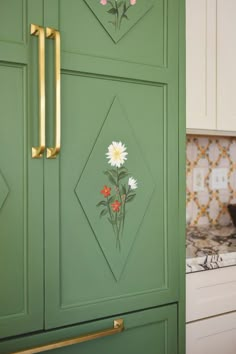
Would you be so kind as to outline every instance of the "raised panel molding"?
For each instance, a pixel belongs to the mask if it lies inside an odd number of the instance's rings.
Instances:
[[[175,189],[176,178],[166,170],[173,164],[173,157],[177,151],[170,148],[170,130],[173,131],[173,124],[169,125],[170,113],[168,104],[169,92],[166,84],[150,84],[135,80],[113,80],[104,76],[83,75],[63,70],[62,81],[62,116],[67,116],[66,125],[64,121],[62,132],[63,148],[59,160],[55,161],[57,165],[54,178],[46,174],[46,216],[48,208],[54,211],[53,216],[57,221],[53,238],[46,236],[46,267],[47,271],[46,290],[49,299],[46,306],[46,328],[83,321],[89,318],[100,318],[108,312],[132,311],[138,308],[138,304],[152,303],[154,307],[176,298],[176,287],[172,286],[176,269],[172,265],[177,254],[169,246],[170,242],[176,242],[175,229],[169,218],[176,200],[170,199],[171,188]],[[121,141],[127,147],[128,159],[125,165],[133,177],[138,180],[137,201],[133,200],[126,220],[128,226],[130,216],[134,225],[126,227],[129,234],[125,234],[121,242],[121,255],[116,248],[115,238],[107,220],[99,218],[100,209],[96,205],[101,199],[101,191],[106,183],[106,177],[103,173],[108,167],[105,154],[112,141]],[[60,191],[60,197],[51,198],[51,190]],[[144,165],[151,177],[143,178],[147,173],[141,171]],[[54,260],[49,256],[51,247],[54,251]],[[52,235],[52,227],[46,230],[46,235]],[[48,160],[46,164],[50,172],[52,164]],[[141,195],[145,205],[138,202]],[[172,178],[172,187],[167,183]],[[149,258],[143,255],[151,254]],[[54,277],[53,285],[50,281]],[[54,291],[59,288],[59,293]]]
[[[0,311],[0,323],[9,318],[19,320],[19,318],[25,316],[27,312],[28,292],[26,263],[27,265],[27,248],[28,240],[26,220],[28,193],[27,184],[27,170],[24,161],[26,154],[26,146],[22,137],[26,135],[27,123],[27,114],[25,110],[24,98],[26,94],[26,71],[24,66],[10,65],[0,65],[0,86],[2,94],[0,100],[0,140],[6,153],[1,155],[0,160],[0,166],[2,166],[0,174],[0,213],[1,229],[0,238],[2,243],[0,253],[0,279],[2,279],[3,288],[0,293],[1,306]],[[2,271],[5,267],[8,269],[8,277],[5,278]],[[11,97],[14,97],[14,105],[11,104]],[[9,184],[11,187],[11,194],[9,194]],[[8,296],[11,292],[15,296]],[[8,196],[7,204],[4,202]],[[9,140],[10,133],[12,134]]]
[[[1,282],[0,301],[0,337],[16,335],[20,334],[35,328],[34,320],[32,319],[32,285],[31,270],[28,269],[32,264],[30,260],[30,252],[32,245],[29,235],[30,210],[29,205],[29,186],[27,156],[28,142],[27,138],[28,116],[27,105],[25,104],[27,97],[27,91],[26,87],[27,79],[27,69],[24,65],[12,64],[0,65],[0,89],[1,93],[0,102],[0,139],[3,152],[0,157],[0,223],[1,227],[0,236],[0,278]]]
[[[99,1],[85,0],[79,2],[75,0],[62,0],[58,5],[59,21],[58,25],[63,35],[62,42],[62,51],[66,59],[69,54],[73,61],[73,55],[80,55],[82,62],[85,58],[89,63],[92,57],[94,59],[93,63],[99,63],[101,59],[101,65],[108,66],[116,62],[127,65],[135,64],[142,66],[138,70],[142,69],[144,73],[149,70],[149,66],[153,73],[154,68],[163,68],[168,66],[168,46],[169,44],[167,40],[169,28],[171,24],[167,17],[169,2],[174,0],[152,0],[138,1],[130,10],[129,19],[125,25],[124,30],[118,31],[112,30],[111,24],[106,25],[107,21],[106,14],[109,5],[102,6]],[[150,46],[150,40],[154,35],[156,39]],[[84,17],[80,18],[79,13],[85,13]],[[175,14],[173,13],[170,18],[174,18]],[[132,20],[132,13],[136,15]],[[114,70],[117,71],[117,65]]]
[[[116,280],[118,281],[125,265],[139,229],[144,217],[155,187],[146,162],[144,159],[131,125],[118,98],[119,97],[115,97],[104,122],[91,152],[81,175],[75,191],[90,225],[99,243],[105,257]],[[116,174],[115,177],[104,175],[104,171],[109,171],[111,175],[117,168],[109,165],[106,156],[109,147],[114,141],[123,143],[127,149],[127,159],[122,166],[130,173],[118,182]],[[132,203],[127,203],[123,204],[129,189],[127,185],[128,181],[128,176],[134,176],[138,181],[138,188],[130,192],[131,197],[134,196]],[[101,216],[101,209],[95,206],[102,198],[101,191],[105,186],[110,189],[108,194],[117,194],[116,198],[111,202],[109,202],[108,196],[101,201],[102,211],[107,213],[108,209],[110,214]],[[117,209],[122,208],[122,210],[112,211],[112,204],[118,199],[122,202],[118,204]],[[96,180],[88,186],[88,182],[96,174]],[[116,221],[117,217],[122,219]]]
[[[119,96],[113,96],[112,101],[101,122],[101,126],[97,126],[98,132],[93,138],[95,143],[84,162],[81,175],[80,175],[74,191],[82,211],[94,237],[94,241],[97,242],[101,251],[101,256],[104,257],[112,276],[114,283],[121,281],[124,274],[129,263],[129,258],[135,249],[135,240],[138,233],[140,224],[144,221],[146,213],[152,209],[155,204],[154,200],[156,197],[154,180],[159,180],[159,175],[163,177],[164,185],[160,198],[163,202],[163,211],[165,215],[161,221],[165,224],[163,227],[163,232],[159,236],[161,242],[163,242],[163,277],[161,284],[158,280],[158,286],[154,286],[140,291],[133,291],[129,296],[137,297],[163,291],[168,291],[169,274],[168,273],[168,243],[167,220],[166,216],[168,207],[167,202],[167,185],[166,183],[167,171],[163,169],[154,172],[153,177],[148,176],[152,171],[143,153],[138,145],[134,130],[124,108],[124,104]],[[111,241],[106,239],[105,235],[103,235],[104,222],[99,218],[99,211],[96,205],[99,201],[101,196],[100,191],[104,185],[105,176],[103,173],[108,167],[105,156],[109,144],[115,140],[124,142],[127,147],[129,162],[135,166],[135,170],[128,168],[138,180],[139,185],[137,193],[143,188],[141,193],[144,203],[137,213],[132,215],[132,219],[135,226],[125,242],[120,254],[117,251],[115,246],[114,235],[111,234]],[[163,122],[163,146],[162,157],[167,156],[167,113],[165,110],[167,106],[167,93],[166,84],[149,86],[150,88],[158,90],[158,107],[163,115],[160,115],[158,120]],[[110,296],[102,296],[95,300],[75,300],[68,303],[62,294],[60,298],[61,301],[60,306],[62,310],[70,309],[85,308],[89,305],[102,303],[126,298],[127,293]],[[71,82],[71,86],[67,87],[67,91],[71,93],[74,79],[81,85],[82,80],[96,80],[93,76],[87,76],[83,77],[77,74]],[[132,84],[142,87],[143,83],[138,81],[128,80],[126,81],[121,81],[120,84]],[[66,292],[69,286],[64,283],[63,276],[60,276],[60,288]],[[92,177],[95,176],[94,186],[88,184]],[[70,72],[64,71],[63,76],[71,78]],[[139,178],[140,174],[138,170],[144,168],[145,172],[140,173],[143,178]],[[79,89],[74,87],[73,92],[79,94]],[[61,164],[64,159],[62,156],[60,170],[64,169]],[[64,213],[61,208],[60,212],[63,218]],[[61,230],[61,239],[65,238]],[[81,239],[78,228],[78,240]],[[134,160],[132,163],[131,150]],[[145,178],[147,183],[142,183]],[[99,78],[105,80],[105,76]],[[157,134],[153,131],[155,138]],[[78,162],[81,162],[78,155]],[[78,136],[78,141],[82,138]],[[97,181],[101,182],[97,186]],[[62,257],[59,262],[63,262]],[[71,102],[70,106],[74,107]],[[128,137],[123,140],[124,136]],[[108,133],[111,131],[112,135]],[[129,139],[131,143],[128,144]]]
[[[0,170],[0,211],[8,195],[9,191],[9,189],[7,184],[4,178],[2,173],[1,172]]]
[[[22,44],[26,42],[27,20],[27,12],[28,0],[11,0],[11,2],[8,0],[2,0],[0,6],[0,41],[4,41],[9,42]]]

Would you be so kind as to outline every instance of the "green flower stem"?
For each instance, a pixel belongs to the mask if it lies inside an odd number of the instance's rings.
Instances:
[[[115,28],[117,29],[119,24],[119,12],[118,8],[117,1],[115,1],[115,5],[117,13],[116,11],[116,24]]]
[[[108,199],[108,197],[106,197],[107,199],[107,206],[111,221],[113,222],[113,218],[110,207]],[[113,231],[115,234],[115,229],[113,223],[112,224]]]
[[[119,169],[117,166],[117,186],[119,194],[121,204],[122,204],[122,200],[120,191],[119,180]]]
[[[117,223],[117,211],[115,215],[115,218],[116,232],[117,230],[116,235],[116,247],[119,247],[119,251],[120,249],[120,244],[119,235],[119,231]]]
[[[121,234],[123,235],[124,228],[125,218],[125,212],[126,200],[128,195],[130,191],[130,187],[129,185],[128,189],[127,193],[126,193],[123,205],[123,210],[122,225],[122,232]]]
[[[119,179],[119,169],[117,166],[117,186],[120,200],[121,206],[121,210],[120,214],[122,213],[123,205],[123,203],[120,190]],[[118,237],[120,236],[120,232],[122,228],[122,220],[119,220],[118,233]]]
[[[120,18],[119,24],[119,28],[120,30],[121,26],[122,21],[130,7],[131,7],[130,3],[126,8],[126,10],[125,12],[123,8],[123,12]]]

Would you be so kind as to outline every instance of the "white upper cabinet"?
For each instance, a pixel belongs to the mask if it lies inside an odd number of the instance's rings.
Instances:
[[[222,131],[226,131],[236,133],[236,97],[234,88],[236,79],[236,0],[186,0],[186,93],[187,115],[187,128],[201,130]]]
[[[215,59],[216,45],[216,0],[186,0],[186,86],[186,98],[187,120],[187,128],[196,129],[216,129],[216,63]]]
[[[236,0],[217,0],[217,129],[224,130],[236,131],[236,91],[235,87],[236,79]]]

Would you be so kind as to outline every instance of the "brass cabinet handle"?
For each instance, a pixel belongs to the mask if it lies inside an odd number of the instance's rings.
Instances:
[[[32,147],[32,158],[41,158],[45,149],[45,35],[44,28],[35,24],[31,24],[30,30],[30,34],[39,37],[38,42],[38,52],[39,72],[38,70],[39,76],[39,147]]]
[[[118,320],[114,320],[113,327],[112,329],[107,329],[103,331],[91,333],[86,335],[66,340],[53,343],[46,345],[41,346],[13,353],[11,354],[32,354],[39,353],[64,347],[77,344],[88,341],[108,336],[120,333],[124,330],[124,323],[123,319],[116,319]]]
[[[61,116],[60,118],[61,112],[60,114],[61,106],[61,89],[60,64],[60,32],[52,28],[46,27],[46,38],[50,38],[55,39],[55,146],[51,148],[47,148],[47,158],[51,159],[56,157],[59,154],[61,146]]]

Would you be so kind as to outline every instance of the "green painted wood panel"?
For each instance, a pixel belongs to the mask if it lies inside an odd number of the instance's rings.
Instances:
[[[45,24],[60,28],[62,37],[62,150],[59,159],[45,161],[45,191],[46,289],[46,307],[45,318],[46,328],[53,328],[112,315],[179,301],[179,255],[176,251],[178,244],[178,49],[178,2],[173,0],[167,1],[155,0],[147,13],[141,14],[138,20],[116,44],[101,22],[107,18],[98,19],[86,1],[70,1],[70,5],[63,1],[45,2]],[[127,210],[124,237],[121,241],[121,250],[117,249],[114,233],[107,217],[100,219],[97,204],[101,199],[101,190],[108,182],[103,173],[109,167],[105,155],[112,141],[122,141],[128,149],[128,159],[125,165],[138,182],[137,196]],[[53,142],[53,126],[48,124],[48,141]],[[49,109],[49,116],[53,117],[53,108]],[[58,18],[54,15],[58,9]]]
[[[185,328],[185,319],[186,315],[185,310],[185,300],[186,288],[185,284],[186,276],[185,278],[186,260],[186,251],[185,247],[186,239],[185,233],[186,229],[185,219],[186,209],[186,169],[186,149],[185,145],[186,139],[186,82],[185,72],[186,64],[185,39],[186,36],[185,31],[185,0],[180,0],[179,17],[179,240],[180,274],[180,281],[179,285],[180,289],[180,296],[178,310],[178,349],[180,354],[185,354],[186,347]]]
[[[1,9],[0,18],[0,58],[1,96],[0,121],[1,125],[0,140],[5,153],[0,156],[0,238],[4,246],[0,250],[0,278],[4,289],[0,294],[0,336],[7,337],[43,329],[49,329],[128,312],[179,301],[181,293],[179,269],[179,217],[178,142],[183,127],[178,118],[179,101],[178,0],[154,0],[137,5],[129,10],[130,21],[119,36],[110,26],[108,8],[88,0],[51,1],[33,1],[0,0]],[[29,36],[29,23],[33,23],[60,28],[62,39],[62,152],[57,160],[31,160],[31,147],[38,140],[37,61],[37,39]],[[100,192],[106,183],[114,194],[115,187],[103,172],[109,168],[105,154],[111,141],[122,141],[128,149],[128,159],[125,165],[131,174],[121,181],[127,185],[130,175],[138,179],[138,186],[134,200],[127,206],[124,232],[117,245],[114,231],[106,217],[100,218],[97,204],[102,197]],[[151,353],[176,353],[177,318],[175,306],[145,312],[145,320],[131,336],[128,331],[116,348],[129,348],[130,353],[147,350]],[[53,115],[53,40],[46,43],[47,51],[47,145],[53,145]],[[0,344],[0,348],[8,352],[21,346],[55,338],[60,339],[67,332],[56,331]],[[99,351],[107,353],[114,342],[103,340]],[[83,346],[84,353],[95,349],[97,344]],[[139,321],[138,313],[131,316],[133,325]],[[89,324],[84,327],[90,332],[98,324]],[[72,353],[78,348],[65,350]],[[45,269],[45,294],[43,279]],[[44,269],[44,247],[46,251]],[[116,199],[121,200],[118,192]]]
[[[132,354],[143,354],[144,352],[148,352],[148,354],[177,354],[177,339],[176,306],[172,306],[140,312],[132,315],[127,315],[124,320],[126,328],[124,332],[118,335],[101,339],[95,342],[86,343],[72,347],[54,351],[60,354],[73,354],[77,353],[86,354],[95,354],[99,353],[108,354],[112,353],[117,354],[121,353]]]
[[[63,32],[64,43],[62,45],[62,50],[66,52],[70,52],[74,54],[82,54],[91,57],[97,57],[111,59],[121,62],[129,62],[135,65],[140,64],[151,65],[155,67],[166,67],[167,51],[166,43],[167,27],[167,2],[164,0],[154,1],[150,0],[142,1],[129,9],[128,20],[124,20],[119,30],[114,31],[114,26],[109,23],[115,16],[106,13],[110,8],[109,4],[105,6],[101,6],[99,2],[87,1],[64,0],[60,2],[59,9],[61,15],[59,19],[59,25]],[[118,37],[120,31],[122,36],[116,44],[114,44],[114,33]],[[82,12],[84,16],[79,16]],[[128,28],[124,27],[128,24]]]
[[[13,0],[7,1],[9,0],[1,0],[0,4],[1,8],[1,15],[2,13],[0,25],[1,41],[20,43],[24,43],[26,38],[26,30],[27,32],[26,25],[27,24],[26,17],[27,13],[26,8],[27,7],[26,0],[19,0],[17,1]]]
[[[51,353],[62,354],[70,354],[74,353],[87,354],[96,354],[100,353],[107,354],[113,353],[116,354],[120,353],[131,354],[142,354],[147,351],[150,354],[177,354],[177,305],[166,306],[139,312],[133,314],[121,315],[119,317],[123,318],[125,329],[122,333],[88,342],[72,346],[66,348],[53,350]],[[37,334],[27,338],[20,338],[0,344],[0,349],[2,354],[8,354],[13,351],[26,349],[48,343],[56,342],[59,340],[72,338],[89,333],[104,330],[113,326],[113,321],[116,317],[99,321],[83,325],[62,329],[48,333]]]
[[[1,149],[0,160],[0,281],[1,285],[0,298],[0,338],[11,336],[38,330],[43,328],[43,196],[43,161],[32,161],[31,156],[31,147],[37,132],[37,96],[32,94],[37,91],[37,76],[30,77],[30,70],[37,71],[37,54],[32,54],[37,48],[37,43],[29,38],[29,22],[42,22],[42,3],[31,1],[29,6],[26,1],[10,1],[0,0],[0,7],[0,135],[0,145]]]

